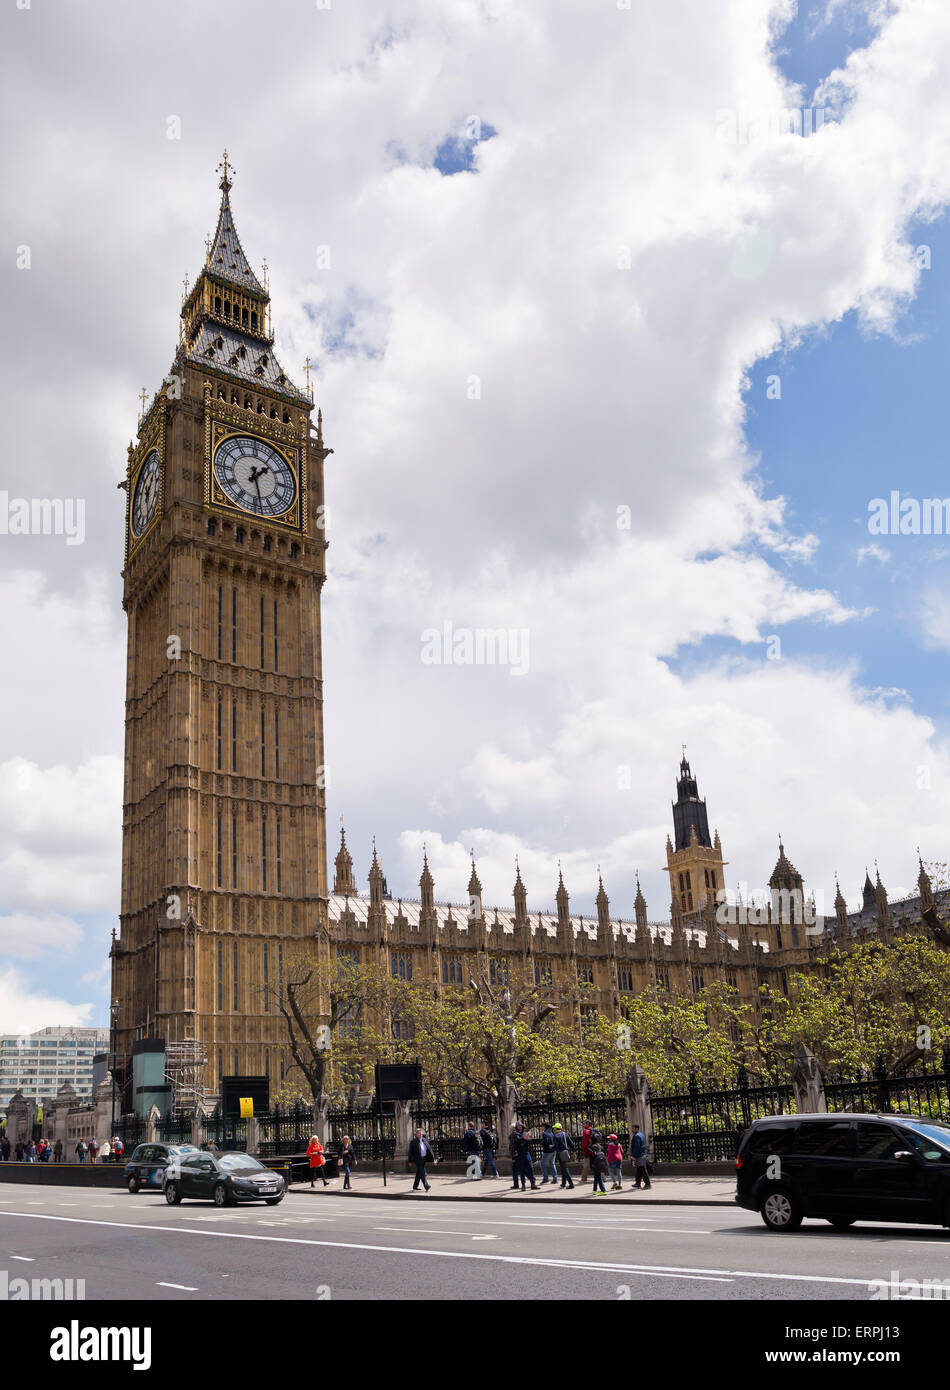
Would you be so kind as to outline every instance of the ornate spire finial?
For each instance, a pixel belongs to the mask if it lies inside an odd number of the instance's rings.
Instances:
[[[141,403],[141,409],[139,413],[139,423],[141,423],[145,416],[146,411],[147,391],[144,385],[139,395],[139,399]]]
[[[232,181],[229,177],[229,172],[233,174],[233,167],[230,163],[227,149],[224,149],[222,160],[216,168],[222,175],[219,186],[224,193],[228,192],[232,186]]]

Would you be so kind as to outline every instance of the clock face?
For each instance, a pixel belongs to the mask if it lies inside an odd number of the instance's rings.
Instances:
[[[159,490],[160,464],[158,452],[153,449],[148,455],[139,473],[135,488],[131,510],[131,527],[136,536],[142,535],[153,517],[157,503]]]
[[[292,506],[296,496],[296,483],[293,472],[283,455],[262,440],[249,437],[231,437],[220,445],[214,454],[214,474],[219,485],[230,500],[246,512],[265,517],[278,517]]]

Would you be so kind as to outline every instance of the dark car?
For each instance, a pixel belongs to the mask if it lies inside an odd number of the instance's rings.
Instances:
[[[184,1197],[211,1200],[221,1208],[245,1200],[262,1200],[274,1206],[284,1198],[285,1184],[281,1175],[267,1168],[255,1158],[243,1152],[212,1153],[203,1151],[194,1151],[175,1158],[165,1172],[163,1185],[166,1201],[171,1205],[177,1205]]]
[[[124,1167],[124,1176],[128,1189],[132,1194],[143,1190],[161,1190],[165,1171],[169,1164],[176,1156],[197,1151],[194,1145],[173,1145],[162,1143],[153,1143],[138,1145]]]
[[[737,1179],[736,1201],[743,1207],[760,1212],[766,1225],[775,1232],[795,1231],[806,1216],[827,1220],[840,1231],[859,1221],[890,1221],[950,1226],[950,1125],[923,1117],[887,1114],[849,1114],[835,1113],[772,1117],[755,1121],[744,1133],[736,1159]]]

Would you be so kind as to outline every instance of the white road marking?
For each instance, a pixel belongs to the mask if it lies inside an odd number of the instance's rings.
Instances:
[[[89,1224],[114,1229],[124,1229],[212,1238],[220,1238],[351,1250],[506,1263],[515,1265],[573,1269],[585,1271],[695,1277],[721,1282],[744,1278],[855,1286],[866,1288],[872,1279],[835,1276],[692,1267],[663,1266],[632,1262],[563,1260],[550,1258],[375,1245],[350,1242],[232,1232],[198,1230],[184,1226],[166,1227],[144,1223],[105,1221],[86,1218],[69,1218],[45,1214],[28,1214],[13,1210],[0,1210],[0,1215],[73,1224]]]
[[[35,1257],[25,1257],[17,1255],[11,1255],[9,1258],[26,1262],[35,1262]]]
[[[165,1287],[186,1291],[198,1291],[198,1286],[188,1286],[162,1281],[156,1281],[156,1286]]]
[[[388,1232],[431,1234],[444,1234],[468,1237],[475,1240],[482,1240],[499,1239],[498,1235],[473,1235],[469,1232],[452,1231],[442,1229],[375,1226],[375,1230]]]

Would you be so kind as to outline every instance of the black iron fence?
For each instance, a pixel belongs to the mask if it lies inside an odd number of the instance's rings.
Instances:
[[[412,1129],[422,1127],[439,1161],[464,1162],[466,1157],[462,1144],[462,1138],[471,1120],[479,1127],[484,1123],[495,1125],[495,1110],[493,1105],[484,1101],[476,1104],[469,1096],[463,1104],[444,1105],[439,1098],[432,1102],[412,1106]]]
[[[878,1112],[914,1115],[940,1120],[950,1119],[950,1047],[945,1047],[939,1060],[916,1060],[904,1067],[889,1070],[881,1059],[868,1071],[853,1073],[830,1073],[823,1081],[827,1110],[863,1113]]]
[[[146,1123],[144,1118],[134,1114],[128,1114],[117,1118],[113,1126],[113,1134],[120,1138],[123,1142],[126,1154],[130,1155],[132,1150],[139,1144],[145,1142],[146,1136]]]
[[[329,1147],[335,1150],[345,1134],[350,1137],[357,1161],[379,1161],[385,1156],[387,1160],[394,1159],[396,1151],[395,1119],[393,1113],[380,1115],[373,1109],[359,1109],[350,1106],[328,1110]]]
[[[715,1080],[702,1082],[692,1075],[685,1088],[675,1093],[649,1093],[653,1126],[652,1157],[658,1163],[729,1161],[735,1157],[742,1131],[755,1119],[767,1115],[795,1112],[794,1089],[789,1081],[763,1082],[753,1085],[742,1067],[733,1081]]]
[[[265,1158],[305,1153],[313,1130],[313,1112],[311,1107],[299,1103],[292,1107],[275,1106],[270,1112],[258,1117],[259,1155]]]
[[[193,1123],[191,1114],[177,1113],[161,1119],[158,1124],[158,1137],[162,1142],[172,1144],[192,1144]]]
[[[217,1149],[247,1151],[247,1121],[243,1119],[225,1118],[217,1108],[213,1115],[202,1117],[198,1132],[200,1145],[213,1143]]]
[[[532,1155],[536,1161],[540,1161],[541,1147],[540,1134],[545,1125],[559,1123],[570,1137],[576,1154],[580,1154],[580,1139],[587,1119],[605,1137],[615,1133],[628,1153],[629,1130],[626,1100],[623,1096],[605,1096],[597,1094],[589,1083],[582,1093],[565,1093],[549,1090],[542,1095],[525,1095],[516,1106],[516,1117],[530,1132],[532,1139]],[[502,1154],[507,1155],[508,1135],[500,1136]]]

